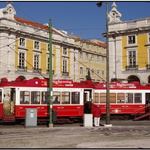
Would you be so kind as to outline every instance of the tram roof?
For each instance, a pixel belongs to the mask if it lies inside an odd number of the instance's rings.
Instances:
[[[138,82],[127,83],[119,82],[113,82],[115,83],[110,83],[110,89],[125,89],[123,90],[127,89],[125,90],[130,89],[150,89],[150,84],[144,85],[142,85]],[[106,83],[96,83],[98,84],[94,84],[94,89],[106,89]]]
[[[49,87],[49,79],[34,79],[24,80],[20,80],[18,77],[16,80],[12,81],[8,81],[8,79],[6,78],[2,78],[1,82],[0,83],[0,87],[8,87],[6,86],[12,87],[10,86],[15,87]],[[53,87],[58,88],[63,88],[61,87],[68,88],[92,88],[92,82],[87,82],[89,81],[78,83],[80,82],[74,82],[71,80],[53,80]]]

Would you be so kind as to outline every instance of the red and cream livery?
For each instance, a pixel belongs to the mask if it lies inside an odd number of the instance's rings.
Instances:
[[[22,81],[18,79],[14,81],[9,82],[6,78],[3,78],[0,83],[0,121],[2,122],[15,121],[21,119],[25,119],[26,111],[24,111],[28,108],[37,108],[37,116],[39,120],[47,119],[49,116],[49,87],[48,89],[49,84],[47,79],[36,79],[24,80]],[[53,98],[53,103],[52,107],[55,112],[57,112],[57,119],[60,121],[67,121],[75,119],[82,119],[85,113],[91,113],[91,110],[94,105],[100,105],[103,114],[105,115],[106,111],[106,83],[93,83],[90,81],[85,81],[78,83],[71,80],[53,80],[53,93],[52,91]],[[146,103],[150,98],[150,86],[143,86],[136,82],[132,83],[123,83],[118,82],[114,83],[110,83],[110,114],[114,115],[118,114],[122,116],[127,115],[135,114],[138,112],[144,114],[146,110]]]

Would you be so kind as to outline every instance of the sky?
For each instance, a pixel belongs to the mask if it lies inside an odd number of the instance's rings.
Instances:
[[[102,36],[102,33],[105,33],[106,29],[106,5],[104,1],[102,7],[97,7],[97,2],[95,1],[81,1],[83,2],[77,1],[63,1],[65,2],[57,1],[31,1],[33,2],[27,1],[14,1],[12,4],[16,11],[16,16],[29,20],[43,24],[48,23],[51,18],[52,22],[52,26],[57,29],[59,30],[63,30],[67,31],[68,34],[74,34],[79,36],[83,39],[89,40],[92,39],[97,39],[101,40],[105,42],[105,37]],[[126,21],[150,17],[150,3],[149,1],[143,2],[138,1],[138,2],[134,1],[130,2],[131,1],[122,2],[116,1],[117,9],[122,15],[121,19],[119,20],[124,21]],[[3,1],[4,2],[0,2],[0,9],[6,7],[7,3]],[[111,4],[112,6],[112,1],[111,0],[108,4],[108,13],[112,9]]]

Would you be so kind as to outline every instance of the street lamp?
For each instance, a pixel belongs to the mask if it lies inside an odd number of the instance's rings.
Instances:
[[[106,51],[106,124],[103,126],[112,126],[110,123],[110,90],[109,83],[110,85],[109,78],[109,44],[108,40],[109,38],[108,23],[108,2],[106,2],[106,46],[107,44]],[[103,6],[102,5],[102,2],[98,2],[97,5],[99,7]]]

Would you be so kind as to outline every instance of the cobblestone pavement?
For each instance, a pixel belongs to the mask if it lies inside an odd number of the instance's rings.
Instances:
[[[0,148],[150,148],[150,129],[149,127],[150,122],[148,122],[149,124],[145,125],[119,125],[114,125],[111,127],[99,126],[101,127],[84,127],[79,125],[75,126],[67,125],[69,126],[57,126],[49,128],[44,126],[40,126],[29,128],[25,128],[22,126],[0,126]]]

